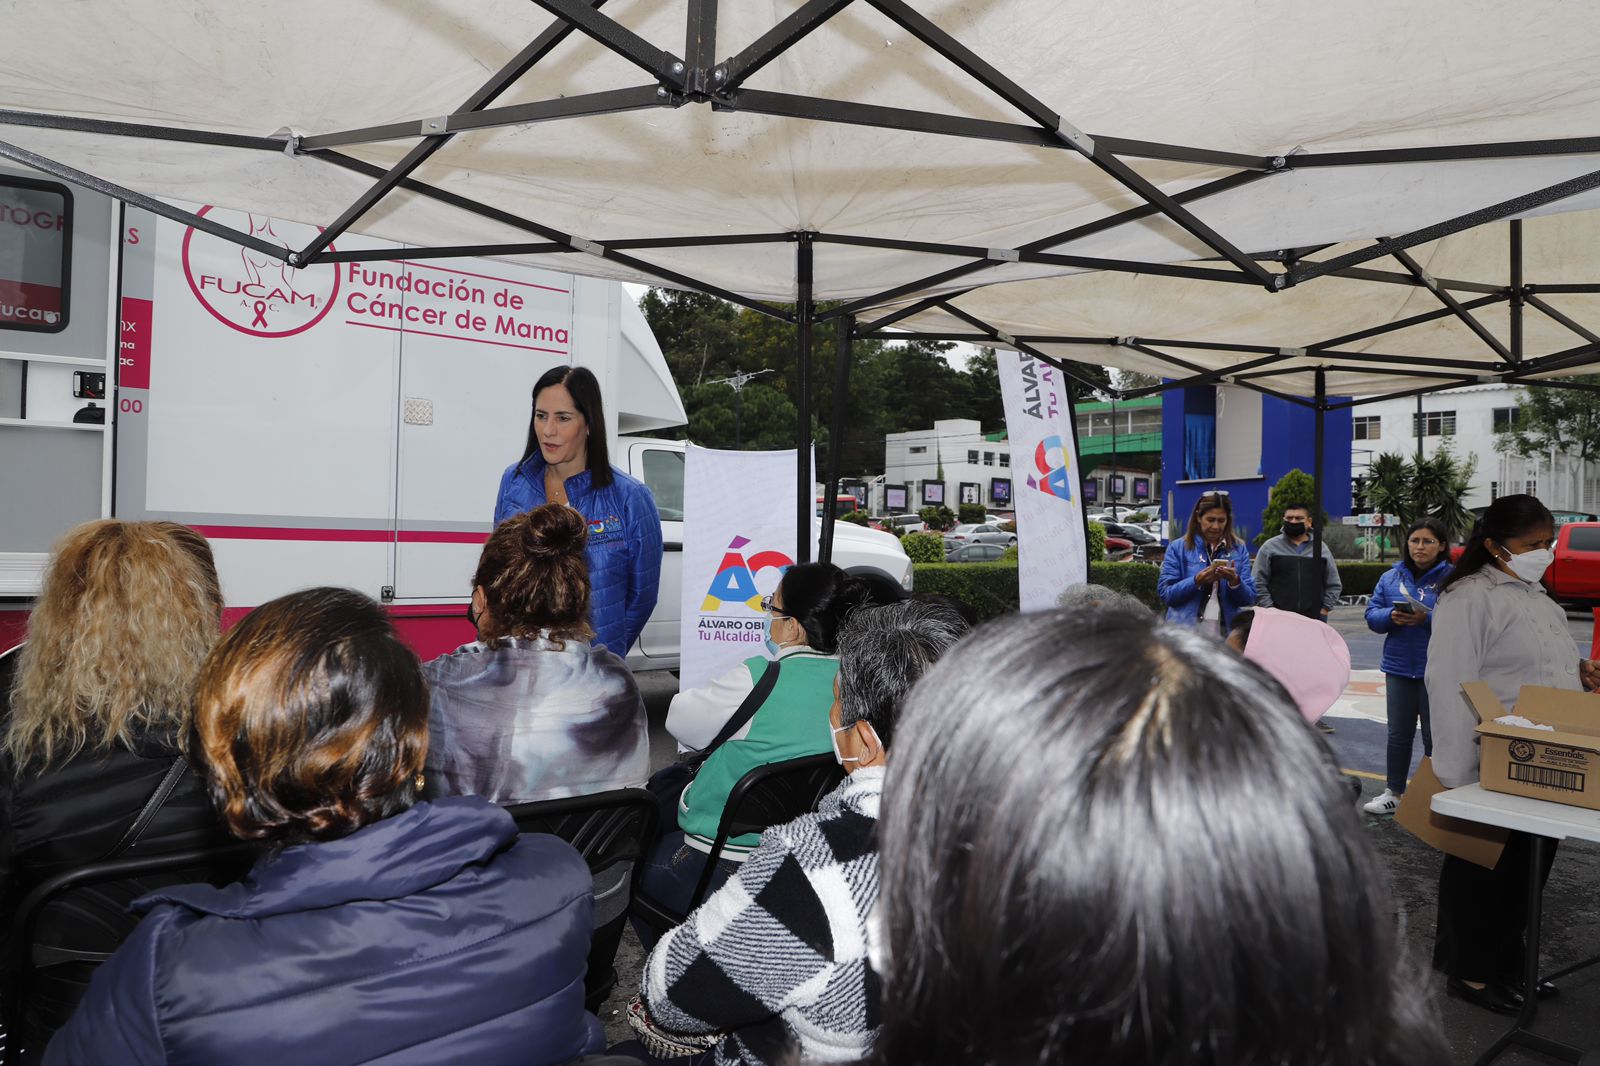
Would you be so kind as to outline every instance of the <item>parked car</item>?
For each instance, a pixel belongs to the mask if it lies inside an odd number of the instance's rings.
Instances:
[[[886,530],[904,535],[915,532],[923,532],[927,530],[927,525],[919,515],[911,514],[899,514],[889,516],[886,525]]]
[[[1554,553],[1555,557],[1544,581],[1557,601],[1582,605],[1600,605],[1600,522],[1570,522],[1558,525]]]
[[[946,552],[946,562],[956,563],[981,562],[989,562],[999,559],[1007,549],[1000,544],[980,543],[968,543],[955,546]]]
[[[1160,538],[1138,525],[1133,525],[1108,522],[1102,523],[1108,536],[1114,536],[1131,541],[1134,545],[1139,546],[1158,543]]]
[[[977,534],[1002,532],[997,524],[964,523],[956,526],[944,534],[944,538],[947,549],[957,544],[971,541]]]
[[[1125,538],[1107,535],[1105,544],[1106,556],[1106,561],[1127,561],[1133,559],[1135,552],[1135,545]]]
[[[1006,546],[1017,544],[1017,534],[1013,532],[1007,532],[996,527],[983,527],[987,531],[972,533],[968,539],[968,543],[985,543],[998,544]]]

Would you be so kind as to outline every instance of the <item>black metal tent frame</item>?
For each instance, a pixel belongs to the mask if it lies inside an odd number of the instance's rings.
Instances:
[[[1067,364],[1038,349],[1047,344],[1108,344],[1129,348],[1185,374],[1158,387],[1114,392],[1126,397],[1225,380],[1316,409],[1318,426],[1316,479],[1321,497],[1322,422],[1328,410],[1489,380],[1582,388],[1582,384],[1542,382],[1531,377],[1600,362],[1600,336],[1546,304],[1543,293],[1600,292],[1600,285],[1523,285],[1520,223],[1512,221],[1510,286],[1431,278],[1406,253],[1412,247],[1600,188],[1600,169],[1330,259],[1311,259],[1317,250],[1246,252],[1191,213],[1187,204],[1294,169],[1600,153],[1600,137],[1264,156],[1085,133],[903,0],[854,0],[879,12],[1026,118],[1005,122],[745,88],[753,75],[852,4],[852,0],[808,0],[741,51],[717,61],[717,0],[687,0],[684,55],[663,50],[603,13],[606,0],[531,0],[556,19],[452,113],[321,134],[253,136],[0,109],[0,124],[310,156],[372,178],[373,183],[301,250],[284,248],[1,140],[0,156],[100,192],[297,267],[381,259],[578,253],[603,258],[664,283],[713,295],[797,326],[797,543],[800,559],[808,558],[812,523],[810,374],[815,323],[841,318],[831,433],[840,439],[852,338],[907,338],[889,327],[921,311],[937,306],[972,326],[972,333],[916,333],[919,337],[1006,345],[1035,356],[1077,381]],[[1011,248],[989,248],[812,231],[607,239],[579,236],[415,179],[413,173],[460,132],[688,105],[730,111],[1058,149],[1080,156],[1143,201],[1142,205]],[[1428,287],[1443,304],[1439,310],[1298,349],[1168,339],[1012,336],[957,308],[952,301],[983,282],[983,273],[1003,263],[1032,263],[1258,286],[1272,293],[1327,275]],[[396,188],[465,211],[538,238],[530,242],[361,251],[332,251],[330,245]],[[652,249],[794,243],[797,308],[792,312],[635,256]],[[814,246],[829,243],[947,256],[958,262],[947,268],[820,312],[813,298]],[[574,33],[588,37],[646,73],[642,84],[497,108],[492,103]],[[1056,250],[1085,237],[1156,215],[1171,221],[1210,249],[1217,265],[1156,263],[1076,255]],[[1341,351],[1338,346],[1450,315],[1456,316],[1494,351],[1494,364]],[[1328,401],[1325,379],[1328,368],[1436,380],[1435,384],[1364,399]],[[1186,162],[1232,169],[1231,174],[1173,195],[1159,189],[1126,162],[1127,157]],[[1521,316],[1528,305],[1568,327],[1586,343],[1539,359],[1522,358]],[[1316,390],[1310,401],[1267,387],[1256,380],[1288,370],[1280,364],[1312,356],[1329,364],[1314,368]],[[417,141],[397,163],[385,169],[341,153],[338,148],[399,138]],[[819,555],[829,559],[838,478],[838,449],[830,449]],[[1505,346],[1471,315],[1476,308],[1509,301],[1513,343]],[[1222,370],[1208,369],[1162,348],[1219,350],[1258,356]],[[909,298],[912,303],[868,323],[856,316]],[[1362,265],[1387,255],[1404,266],[1404,273],[1375,270]],[[923,295],[962,279],[973,283],[960,291]],[[1479,294],[1464,303],[1455,292]]]

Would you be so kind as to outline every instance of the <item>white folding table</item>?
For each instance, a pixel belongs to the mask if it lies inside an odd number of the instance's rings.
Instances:
[[[1600,812],[1531,798],[1489,791],[1476,783],[1440,793],[1431,798],[1431,809],[1442,815],[1532,834],[1528,884],[1528,921],[1522,1009],[1511,1029],[1496,1041],[1477,1061],[1477,1066],[1485,1066],[1509,1046],[1519,1045],[1568,1063],[1577,1063],[1586,1051],[1537,1034],[1530,1028],[1536,1016],[1540,934],[1543,886],[1540,873],[1552,842],[1570,838],[1600,842]],[[1551,980],[1600,962],[1597,957],[1550,975]]]

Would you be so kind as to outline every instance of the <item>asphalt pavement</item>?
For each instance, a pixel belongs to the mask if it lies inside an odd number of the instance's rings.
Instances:
[[[1437,883],[1442,857],[1387,817],[1370,816],[1356,808],[1353,816],[1358,818],[1387,870],[1398,919],[1418,977],[1410,992],[1435,1003],[1456,1063],[1470,1065],[1508,1027],[1511,1020],[1445,997],[1442,979],[1430,970],[1436,911]],[[1363,802],[1382,791],[1386,734],[1383,713],[1382,676],[1378,671],[1383,637],[1367,631],[1361,607],[1340,607],[1329,619],[1349,643],[1354,673],[1351,688],[1329,716],[1335,731],[1328,738],[1345,768],[1363,779]],[[1561,844],[1546,891],[1542,953],[1544,973],[1600,955],[1600,905],[1595,894],[1600,882],[1600,845],[1568,841]],[[1533,1031],[1565,1042],[1600,1050],[1600,965],[1562,979],[1560,996],[1543,1004]],[[663,766],[675,756],[675,746],[664,728],[667,705],[679,686],[672,673],[655,672],[638,675],[651,725],[652,767]],[[632,1038],[621,1011],[637,989],[644,959],[630,929],[618,955],[619,986],[600,1012],[612,1042]],[[1568,615],[1576,652],[1588,653],[1594,621],[1588,613]],[[1556,1060],[1513,1049],[1495,1061],[1503,1064],[1550,1063]],[[1419,736],[1412,761],[1421,758]]]

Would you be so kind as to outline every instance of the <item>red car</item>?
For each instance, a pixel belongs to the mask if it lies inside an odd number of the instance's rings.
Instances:
[[[1558,526],[1554,551],[1555,559],[1546,576],[1545,583],[1555,598],[1563,602],[1600,605],[1600,522],[1574,522]]]
[[[1128,539],[1108,535],[1105,539],[1106,561],[1125,561],[1131,559],[1134,554],[1134,544]]]

